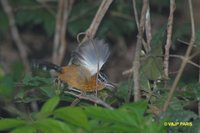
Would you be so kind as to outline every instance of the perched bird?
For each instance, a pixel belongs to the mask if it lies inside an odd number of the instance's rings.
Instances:
[[[82,91],[87,92],[99,91],[105,88],[113,88],[114,86],[108,82],[104,74],[100,73],[99,71],[108,59],[110,53],[108,44],[103,41],[104,40],[95,39],[94,40],[90,40],[85,42],[78,46],[78,48],[73,52],[69,65],[65,66],[58,66],[51,63],[41,63],[34,65],[37,67],[41,67],[47,69],[54,69],[58,74],[58,79],[69,85],[69,86]]]

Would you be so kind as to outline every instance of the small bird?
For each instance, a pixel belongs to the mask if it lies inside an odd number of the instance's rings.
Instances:
[[[102,40],[96,39],[92,39],[94,40],[89,40],[85,42],[78,46],[78,48],[74,51],[70,60],[69,65],[65,66],[61,66],[61,67],[54,64],[48,62],[36,64],[35,66],[38,67],[46,69],[51,69],[55,70],[58,74],[58,79],[65,83],[67,83],[69,86],[84,92],[92,92],[101,90],[105,88],[114,88],[114,86],[110,83],[108,81],[105,76],[105,75],[100,72],[99,72],[107,60],[110,54],[109,47],[107,43],[106,43]]]

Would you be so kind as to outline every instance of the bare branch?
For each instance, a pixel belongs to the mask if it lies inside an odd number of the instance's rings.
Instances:
[[[62,19],[62,14],[64,11],[64,0],[59,0],[58,6],[58,10],[56,18],[56,22],[55,33],[54,38],[53,53],[53,61],[56,65],[58,62],[57,62],[59,47],[61,33]]]
[[[57,19],[56,26],[54,39],[53,56],[53,62],[56,64],[61,64],[61,63],[63,59],[66,48],[66,41],[65,37],[66,33],[66,28],[69,14],[71,10],[74,0],[67,0],[69,1],[63,0],[59,0],[57,16],[56,21]]]
[[[134,12],[135,19],[138,30],[139,28],[139,21],[137,9],[136,5],[136,1],[134,0],[132,0]]]
[[[179,70],[173,83],[168,96],[163,108],[163,111],[166,111],[174,94],[175,91],[178,83],[183,73],[185,67],[187,63],[191,52],[195,41],[195,26],[194,22],[193,9],[191,0],[188,0],[189,6],[190,19],[191,23],[191,37],[190,41],[189,46],[187,49],[185,56],[185,57],[182,62]]]
[[[27,71],[31,68],[29,68],[29,63],[27,57],[28,55],[26,50],[25,45],[21,38],[18,30],[16,24],[13,12],[12,13],[12,8],[8,2],[8,0],[1,0],[1,3],[4,10],[8,17],[9,23],[10,28],[13,39],[16,44],[17,47],[19,51],[20,58],[21,58],[24,65]]]
[[[137,9],[136,5],[136,1],[134,0],[132,0],[133,5],[134,15],[137,27],[137,28],[139,32],[139,21]],[[145,41],[142,37],[142,43],[146,52],[148,52],[150,49],[150,42],[149,44],[146,42]],[[149,21],[149,25],[150,23],[150,13],[149,14],[149,20],[148,20],[145,22],[148,22]],[[146,14],[146,17],[148,17],[148,11]],[[148,7],[149,9],[149,4]]]
[[[137,101],[139,100],[141,96],[140,93],[140,73],[139,75],[140,67],[140,54],[142,47],[142,43],[144,30],[145,22],[145,18],[148,7],[148,0],[143,0],[143,4],[141,16],[140,21],[138,33],[138,36],[135,50],[135,54],[133,64],[133,76],[134,86],[132,90],[134,96],[134,100]]]
[[[147,51],[151,50],[150,49],[150,45],[152,37],[151,28],[151,23],[150,12],[150,8],[149,3],[148,1],[148,6],[146,14],[145,28],[146,37],[147,41]]]
[[[164,62],[164,76],[167,80],[169,75],[168,74],[168,73],[169,69],[168,71],[169,65],[169,51],[171,46],[172,40],[171,42],[172,35],[173,23],[174,13],[176,5],[175,4],[175,0],[170,0],[170,12],[168,20],[167,35],[167,40],[165,46]]]
[[[109,109],[113,109],[113,107],[112,107],[108,104],[102,100],[97,97],[84,95],[80,94],[77,94],[73,92],[66,91],[63,93],[72,95],[80,99],[82,99],[87,100],[92,102],[103,106]]]
[[[51,9],[46,3],[47,2],[37,0],[37,2],[39,2],[42,6],[44,8],[48,11],[51,15],[56,16],[55,12],[53,12],[55,11]],[[38,7],[39,7],[39,6],[38,5]]]
[[[95,35],[100,24],[100,23],[105,15],[105,14],[107,11],[113,0],[103,0],[93,20],[90,26],[87,30],[86,32],[86,36],[83,38],[82,42],[86,41],[86,40],[94,38]]]

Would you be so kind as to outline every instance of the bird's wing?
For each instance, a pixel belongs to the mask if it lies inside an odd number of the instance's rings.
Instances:
[[[71,58],[72,64],[80,65],[83,66],[88,69],[91,74],[92,75],[96,74],[102,67],[108,58],[110,53],[109,51],[109,47],[107,43],[106,43],[102,40],[96,39],[92,39],[94,40],[90,40],[83,43],[75,50],[72,56],[72,60]]]

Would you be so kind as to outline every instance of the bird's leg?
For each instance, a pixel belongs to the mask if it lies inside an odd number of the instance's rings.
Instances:
[[[78,93],[82,93],[83,92],[70,86],[68,86],[68,90],[70,90]]]

